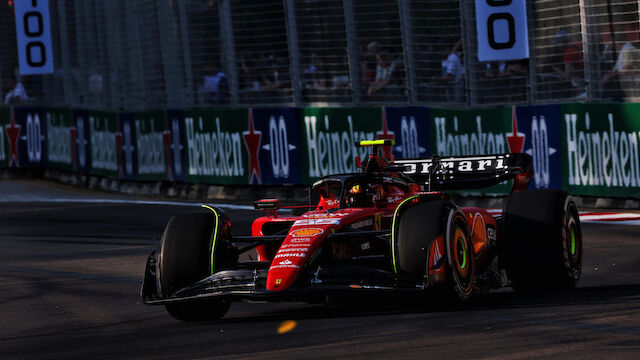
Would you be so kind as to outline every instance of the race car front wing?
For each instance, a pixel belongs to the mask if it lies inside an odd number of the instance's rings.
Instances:
[[[155,248],[148,257],[140,294],[144,304],[165,304],[175,302],[191,301],[217,297],[222,297],[233,300],[276,301],[301,301],[312,302],[323,301],[326,295],[345,293],[422,293],[426,288],[426,281],[409,275],[401,274],[368,266],[353,265],[347,261],[337,261],[321,265],[309,266],[301,273],[294,287],[279,291],[270,291],[266,289],[266,279],[270,263],[254,261],[239,262],[237,268],[219,271],[171,294],[162,294],[157,276],[157,258]]]

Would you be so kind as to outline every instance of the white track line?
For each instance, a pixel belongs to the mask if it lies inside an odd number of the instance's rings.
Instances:
[[[623,220],[640,220],[640,214],[628,213],[616,213],[596,214],[592,215],[588,213],[579,215],[582,221],[590,221]]]
[[[640,214],[634,213],[617,213],[611,212],[589,211],[580,211],[580,218],[581,222],[586,223],[615,224],[613,225],[640,225]],[[502,215],[502,209],[486,209],[492,215]]]

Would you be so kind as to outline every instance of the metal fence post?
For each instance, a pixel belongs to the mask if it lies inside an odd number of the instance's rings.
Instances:
[[[403,45],[403,50],[405,66],[406,71],[405,72],[408,88],[408,102],[411,104],[416,104],[418,91],[417,90],[416,58],[415,56],[410,14],[411,13],[409,0],[399,0],[399,6],[401,30]]]
[[[75,29],[77,49],[78,56],[77,60],[76,69],[70,69],[73,71],[77,81],[75,82],[78,87],[73,89],[76,93],[74,105],[86,105],[86,99],[85,95],[87,94],[86,80],[87,76],[87,63],[86,61],[90,54],[88,50],[86,38],[87,34],[84,18],[85,20],[86,17],[83,10],[84,2],[75,2],[74,4],[76,29]]]
[[[60,55],[62,63],[63,77],[63,82],[62,87],[64,95],[64,100],[65,104],[73,104],[72,91],[72,76],[70,72],[71,68],[71,63],[69,57],[70,51],[66,15],[65,11],[67,8],[65,2],[58,2],[58,23],[60,27],[59,31],[60,35],[60,45],[61,53]]]
[[[591,43],[589,40],[590,31],[587,22],[588,15],[584,0],[579,0],[581,24],[581,38],[583,54],[584,76],[586,96],[585,101],[591,101],[594,97],[594,93],[593,88],[595,84],[592,78],[591,61],[585,61],[585,59],[590,60],[591,58]],[[594,58],[593,64],[597,63]]]
[[[300,53],[298,43],[297,25],[295,11],[295,4],[293,0],[284,0],[284,8],[286,13],[285,22],[287,29],[287,35],[290,63],[289,61],[290,68],[291,84],[293,88],[294,104],[298,107],[302,102],[302,87],[301,74]]]
[[[180,56],[178,49],[176,45],[177,39],[171,25],[173,22],[173,15],[168,2],[160,0],[156,0],[155,5],[157,9],[156,13],[158,25],[160,49],[162,64],[162,72],[164,80],[165,102],[165,106],[173,107],[181,104],[183,89],[183,83],[180,78],[183,72],[179,71],[180,67],[177,60]]]
[[[527,99],[529,105],[533,104],[536,98],[537,80],[536,52],[535,39],[535,33],[534,10],[534,6],[532,1],[526,2],[527,22],[527,26],[529,45],[529,79]]]
[[[464,88],[465,86],[465,103],[467,107],[477,105],[478,101],[476,99],[476,89],[478,85],[476,81],[473,82],[471,68],[478,65],[477,57],[472,57],[470,53],[477,51],[477,46],[473,45],[472,39],[477,39],[473,35],[475,32],[475,26],[469,26],[468,23],[475,24],[475,12],[470,14],[464,5],[466,2],[462,0],[459,2],[460,12],[461,27],[463,46],[463,65],[465,69]],[[467,2],[471,8],[475,6],[472,2]]]
[[[233,108],[239,104],[239,89],[237,71],[233,33],[233,28],[230,1],[228,0],[221,0],[219,3],[219,17],[220,31],[223,48],[224,60],[224,67],[228,80],[229,78],[230,103]]]
[[[353,0],[344,0],[343,3],[345,22],[345,26],[347,42],[347,48],[349,59],[350,76],[351,80],[352,102],[355,104],[361,104],[360,70],[358,43],[354,21],[354,17]]]
[[[125,24],[129,28],[125,33],[132,34],[134,38],[131,45],[127,47],[129,58],[129,71],[128,78],[131,84],[130,88],[125,91],[125,97],[129,102],[129,107],[136,109],[140,109],[146,107],[149,100],[147,88],[145,84],[144,63],[142,59],[142,51],[140,47],[141,42],[140,30],[137,7],[138,3],[133,1],[124,1],[129,6],[125,13],[127,17]]]
[[[194,106],[197,102],[197,97],[195,93],[191,55],[191,50],[189,38],[188,18],[187,17],[185,7],[185,2],[179,2],[177,3],[179,14],[179,18],[182,48],[182,55],[184,70],[186,92],[183,98],[189,105]]]

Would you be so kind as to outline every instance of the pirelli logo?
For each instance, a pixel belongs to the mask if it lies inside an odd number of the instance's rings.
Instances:
[[[438,173],[460,172],[465,173],[480,172],[484,171],[489,172],[504,170],[508,168],[506,158],[509,155],[501,155],[497,156],[441,158],[437,163],[440,165],[434,171]],[[431,169],[434,163],[432,159],[416,159],[412,160],[396,160],[395,164],[405,165],[408,168],[403,172],[408,175],[417,174],[422,174],[427,175],[432,171]]]

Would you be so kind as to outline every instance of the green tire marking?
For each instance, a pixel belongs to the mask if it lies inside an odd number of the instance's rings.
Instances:
[[[212,276],[214,272],[214,254],[216,246],[217,237],[218,219],[218,214],[215,209],[207,205],[202,205],[202,207],[208,209],[214,213],[215,221],[214,230],[212,234],[212,243],[210,259],[210,272]]]
[[[394,212],[393,220],[392,225],[391,249],[392,253],[392,261],[393,269],[394,273],[397,273],[396,256],[395,247],[396,249],[395,238],[395,232],[397,215],[399,210],[406,202],[419,197],[418,195],[410,197],[409,197],[400,203]]]
[[[466,249],[465,245],[463,241],[464,239],[461,237],[460,236],[457,240],[461,245],[463,260],[462,264],[461,264],[460,268],[463,269],[466,267]]]
[[[570,229],[571,253],[571,255],[575,255],[576,251],[576,237],[575,230],[572,226]]]

